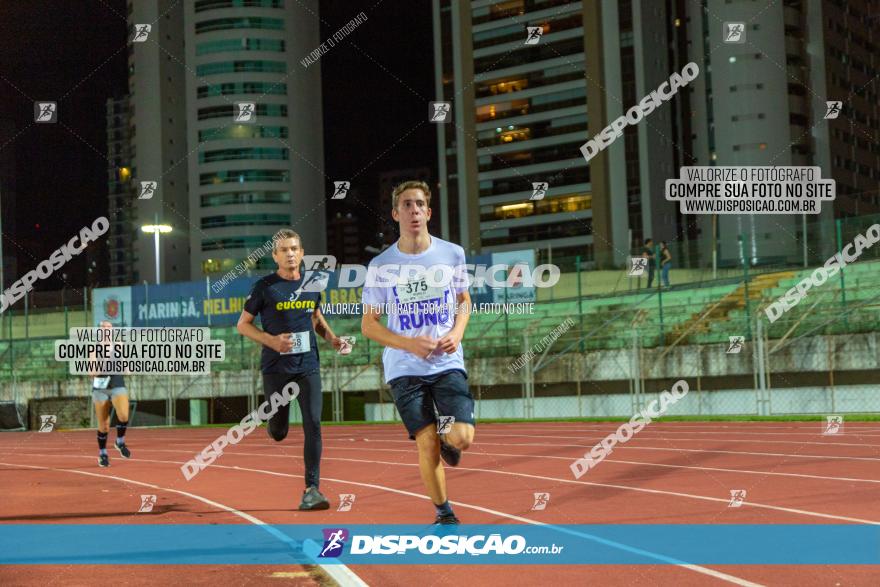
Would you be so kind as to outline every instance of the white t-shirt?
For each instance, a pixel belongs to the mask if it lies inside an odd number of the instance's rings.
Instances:
[[[379,306],[387,318],[387,328],[394,333],[408,337],[427,336],[438,339],[446,335],[454,325],[457,294],[467,291],[467,279],[465,253],[461,246],[432,236],[429,248],[424,252],[414,255],[401,252],[396,242],[370,262],[362,299],[364,305]],[[400,376],[427,376],[453,369],[465,370],[462,347],[460,343],[455,353],[448,354],[438,349],[428,357],[419,357],[407,351],[386,347],[383,356],[386,383]]]

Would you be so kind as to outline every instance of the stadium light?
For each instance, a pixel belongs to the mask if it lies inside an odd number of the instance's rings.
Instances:
[[[157,224],[144,225],[141,227],[143,232],[148,233],[153,233],[154,237],[155,258],[156,276],[156,285],[160,284],[160,246],[159,244],[160,234],[165,233],[170,233],[172,229],[171,225]]]
[[[167,233],[173,230],[171,226],[167,225],[143,225],[142,228],[143,231],[149,233]]]

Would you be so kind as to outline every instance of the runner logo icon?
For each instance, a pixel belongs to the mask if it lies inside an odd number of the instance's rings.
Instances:
[[[57,421],[57,417],[54,415],[40,415],[41,423],[38,432],[52,432]]]
[[[747,494],[746,490],[730,490],[731,499],[727,507],[741,507]]]
[[[550,499],[550,493],[534,493],[534,503],[532,507],[531,506],[531,511],[540,511],[545,510],[548,503]]]
[[[344,549],[344,545],[349,536],[349,530],[342,528],[326,528],[322,530],[324,537],[324,543],[319,558],[339,557],[342,553]]]
[[[152,511],[154,506],[157,501],[157,495],[140,495],[142,502],[138,511],[140,513],[148,513]]]
[[[822,435],[835,435],[842,434],[843,430],[843,416],[839,415],[827,415],[825,425]]]
[[[546,194],[549,187],[549,182],[532,182],[533,189],[533,193],[529,200],[540,200],[544,198]]]
[[[525,42],[526,45],[533,45],[538,44],[542,36],[543,30],[542,26],[536,26],[532,27],[527,27],[527,38]]]
[[[726,352],[728,354],[739,354],[743,347],[744,340],[744,336],[729,336],[729,347]]]
[[[648,259],[645,257],[631,257],[631,268],[629,274],[631,276],[639,276],[643,275],[645,270],[647,267]]]
[[[344,511],[349,511],[351,510],[356,497],[355,494],[339,494],[339,505],[337,511],[343,512]]]
[[[437,434],[448,434],[452,429],[455,420],[454,416],[438,416],[437,425]]]
[[[135,24],[135,31],[131,42],[146,42],[151,31],[151,24]]]

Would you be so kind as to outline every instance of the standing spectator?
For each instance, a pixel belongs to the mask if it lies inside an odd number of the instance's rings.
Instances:
[[[654,250],[653,240],[651,238],[647,238],[644,242],[641,256],[648,259],[648,279],[647,286],[650,290],[653,282],[655,273]]]
[[[661,281],[662,286],[668,288],[670,287],[669,278],[669,272],[672,262],[672,256],[665,241],[661,241],[660,245]]]

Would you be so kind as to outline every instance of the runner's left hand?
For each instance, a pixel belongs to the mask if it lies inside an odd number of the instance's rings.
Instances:
[[[439,349],[448,354],[452,354],[456,352],[461,340],[461,335],[451,332],[438,340],[438,346]]]

